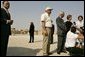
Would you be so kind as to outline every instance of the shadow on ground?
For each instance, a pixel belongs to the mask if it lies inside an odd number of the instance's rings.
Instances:
[[[8,47],[7,56],[36,56],[37,54],[41,49],[33,49],[21,47]]]

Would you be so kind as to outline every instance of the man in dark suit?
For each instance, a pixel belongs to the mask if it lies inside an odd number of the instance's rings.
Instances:
[[[30,36],[30,40],[29,43],[34,42],[34,25],[32,21],[30,24],[29,32]]]
[[[60,54],[62,52],[67,52],[64,50],[65,38],[66,26],[65,27],[64,20],[62,19],[64,16],[64,12],[60,12],[59,15],[60,16],[56,19],[57,29],[58,41],[57,49],[57,53]]]
[[[0,45],[1,49],[0,48],[1,51],[1,56],[6,56],[7,48],[8,43],[9,35],[11,35],[11,26],[13,22],[13,20],[11,20],[9,11],[8,10],[10,6],[10,3],[8,1],[4,1],[2,2],[3,8],[1,8],[1,16],[0,20],[1,28],[0,26],[1,31],[0,32],[1,36],[0,41],[1,39],[0,43],[1,41],[1,47]]]

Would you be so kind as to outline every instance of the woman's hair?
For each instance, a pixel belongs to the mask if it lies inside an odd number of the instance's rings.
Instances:
[[[67,15],[67,19],[68,21],[71,16],[72,18],[72,15]]]
[[[79,15],[81,16],[78,16],[78,21],[80,17],[81,17],[83,21],[83,16]]]

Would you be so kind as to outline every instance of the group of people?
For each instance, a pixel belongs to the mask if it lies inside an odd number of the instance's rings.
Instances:
[[[71,22],[72,18],[72,15],[67,15],[67,20],[65,23],[63,18],[65,14],[63,11],[60,11],[58,17],[56,19],[57,31],[58,39],[57,50],[57,54],[60,54],[62,52],[66,53],[66,51],[69,51],[70,56],[71,55],[75,52],[72,51],[74,51],[78,48],[74,47],[78,45],[78,42],[82,43],[81,44],[81,46],[84,46],[84,27],[83,16],[79,15],[81,16],[78,16],[78,21],[76,22],[71,23],[73,22]],[[51,36],[52,31],[51,33],[52,27],[52,20],[50,16],[53,9],[49,7],[48,6],[45,10],[45,14],[44,12],[41,16],[42,29],[43,37],[43,55],[46,56],[50,54],[51,54],[50,51],[50,42],[52,37]],[[79,53],[78,54],[76,50],[77,55],[76,53],[77,56]],[[76,41],[77,39],[77,43],[76,45]],[[75,49],[72,49],[73,48]],[[83,54],[83,51],[82,52]]]
[[[60,54],[62,52],[66,52],[67,49],[71,55],[73,52],[71,51],[76,49],[74,48],[80,46],[78,47],[82,47],[77,44],[79,43],[84,46],[84,35],[83,37],[84,33],[84,25],[82,19],[83,21],[83,17],[81,16],[78,17],[78,22],[74,22],[74,23],[71,22],[72,18],[72,15],[68,15],[67,17],[67,21],[65,23],[63,19],[63,18],[65,14],[65,13],[61,11],[60,13],[59,11],[59,15],[56,19],[57,30],[58,40],[57,49],[57,53]],[[3,1],[2,4],[3,4],[3,8],[1,8],[1,16],[0,20],[1,28],[0,26],[1,30],[0,32],[1,36],[1,39],[0,37],[1,43],[1,47],[0,45],[1,49],[0,47],[1,52],[1,56],[6,56],[8,41],[9,37],[11,34],[11,25],[13,24],[13,20],[11,20],[11,18],[10,14],[8,10],[10,6],[10,3],[7,1]],[[42,48],[43,52],[43,56],[47,56],[47,55],[51,54],[50,51],[50,44],[54,43],[53,42],[53,38],[54,30],[55,29],[53,23],[53,22],[50,16],[53,9],[49,7],[48,6],[45,10],[45,13],[42,14],[41,17],[42,30],[43,38],[43,46]],[[34,27],[35,29],[33,22],[31,22],[29,31],[30,35],[30,39],[29,43],[34,42]]]

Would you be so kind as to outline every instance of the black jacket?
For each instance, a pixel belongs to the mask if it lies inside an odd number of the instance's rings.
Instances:
[[[61,36],[65,36],[64,35],[66,32],[66,27],[64,21],[64,20],[59,17],[57,18],[56,18],[57,30],[57,34]]]
[[[0,34],[3,35],[11,35],[11,25],[10,24],[6,24],[7,20],[8,20],[12,19],[10,17],[10,13],[8,13],[4,10],[6,9],[1,8],[1,16],[0,20],[1,28],[0,26],[1,29]]]
[[[32,34],[34,34],[34,24],[31,24],[29,29],[29,33]]]
[[[72,25],[72,22],[68,21],[65,22],[65,23],[67,31],[67,33],[70,29]]]

